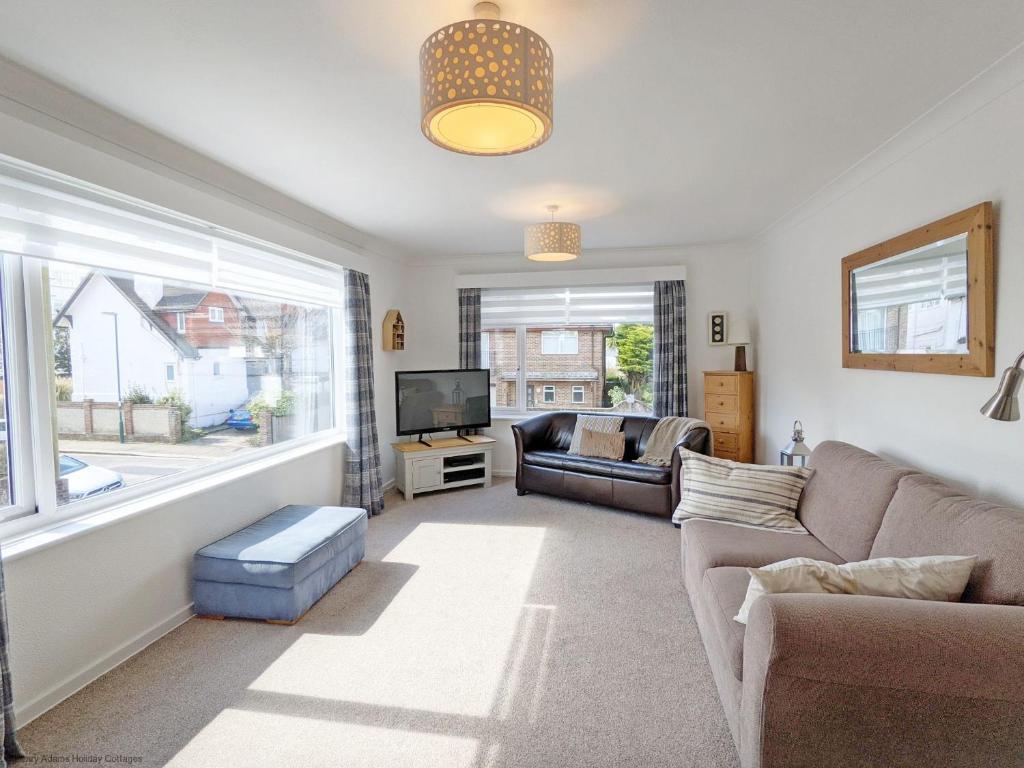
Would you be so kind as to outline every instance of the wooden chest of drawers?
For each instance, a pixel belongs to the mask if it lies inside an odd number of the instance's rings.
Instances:
[[[714,437],[714,456],[747,463],[754,462],[754,372],[714,371],[705,371],[704,376],[705,419],[711,427]]]

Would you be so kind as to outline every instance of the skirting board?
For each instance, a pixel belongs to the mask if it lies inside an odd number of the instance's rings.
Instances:
[[[189,603],[167,618],[123,644],[112,652],[66,680],[21,706],[16,701],[15,720],[19,728],[24,726],[121,664],[193,617],[193,604]]]

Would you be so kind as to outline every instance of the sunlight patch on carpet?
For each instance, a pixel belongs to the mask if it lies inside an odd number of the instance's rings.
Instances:
[[[315,766],[343,765],[347,768],[433,768],[440,765],[449,768],[469,768],[477,763],[478,744],[475,739],[386,728],[271,713],[226,709],[204,728],[166,765],[170,768],[224,768],[228,766],[273,765],[278,757],[287,756],[287,763]]]
[[[425,523],[418,525],[383,560],[416,565],[416,571],[366,632],[356,636],[304,633],[252,683],[249,689],[389,707],[479,717],[490,715],[506,683],[504,670],[516,645],[531,581],[544,542],[545,528],[535,527]]]

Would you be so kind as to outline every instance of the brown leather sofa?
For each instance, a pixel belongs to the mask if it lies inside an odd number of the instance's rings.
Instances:
[[[659,418],[623,415],[623,431],[626,435],[624,460],[620,461],[579,456],[567,453],[575,429],[577,412],[556,411],[543,413],[512,425],[517,451],[516,486],[519,496],[531,491],[662,516],[670,517],[679,502],[679,477],[680,463],[678,450],[673,450],[672,467],[657,467],[633,462],[643,451]],[[676,446],[705,454],[710,443],[708,429],[695,428]]]
[[[797,515],[811,535],[798,535],[692,519],[682,524],[682,560],[684,581],[743,768],[793,768],[898,766],[902,768],[1024,766],[1024,512],[964,496],[934,478],[900,467],[846,443],[824,442],[814,449],[809,465],[815,470],[801,496]],[[979,558],[961,602],[952,603],[856,595],[824,594],[768,594],[755,601],[746,626],[733,620],[744,599],[749,581],[747,570],[797,556],[837,563],[882,557],[938,555],[975,555]]]

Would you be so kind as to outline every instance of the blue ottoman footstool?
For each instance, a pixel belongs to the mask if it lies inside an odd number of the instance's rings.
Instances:
[[[200,549],[193,558],[193,594],[196,614],[209,618],[233,617],[265,620],[274,623],[294,623],[321,597],[363,559],[368,513],[358,508],[289,505],[276,511],[245,528]]]

